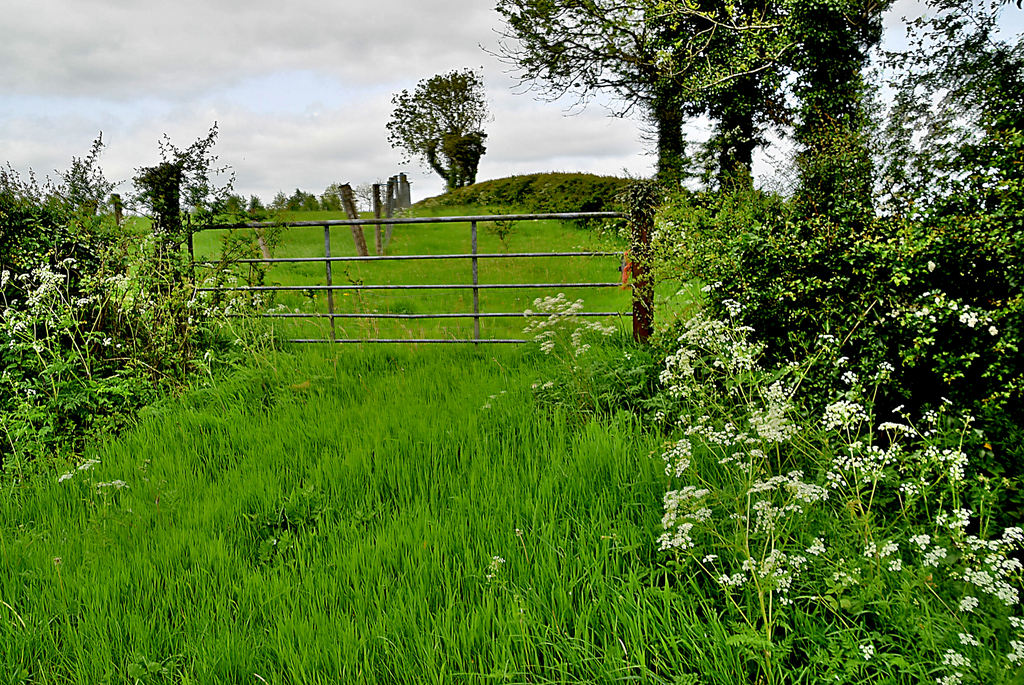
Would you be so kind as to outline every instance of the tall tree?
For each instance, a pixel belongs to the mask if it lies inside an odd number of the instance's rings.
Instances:
[[[730,106],[737,88],[760,98],[768,93],[758,85],[775,64],[780,24],[769,16],[769,0],[743,2],[714,0],[497,0],[497,11],[505,18],[507,34],[499,53],[518,68],[522,79],[536,85],[553,99],[572,94],[585,104],[596,91],[607,91],[620,101],[613,113],[624,117],[639,109],[653,125],[657,148],[659,177],[670,185],[679,183],[685,172],[686,150],[682,127],[687,118],[708,113],[729,121],[722,130],[738,128],[744,133],[729,136],[731,141],[752,140],[748,151],[729,143],[729,159],[723,165],[731,173],[736,164],[745,165],[749,176],[749,157],[758,138],[753,132],[756,113],[767,109],[760,100],[742,108]],[[709,107],[717,101],[717,111]]]
[[[794,0],[789,24],[797,47],[793,62],[797,77],[795,91],[800,102],[796,136],[800,148],[797,161],[801,185],[796,201],[805,214],[829,215],[836,219],[863,220],[872,214],[873,167],[867,143],[868,117],[865,106],[865,85],[863,74],[870,52],[881,41],[882,15],[893,0]]]
[[[393,147],[402,149],[412,157],[422,160],[445,180],[449,189],[461,187],[475,182],[479,161],[485,152],[483,124],[489,119],[482,79],[471,68],[460,71],[456,70],[419,81],[413,93],[403,90],[392,98],[394,110],[388,123],[389,141]]]

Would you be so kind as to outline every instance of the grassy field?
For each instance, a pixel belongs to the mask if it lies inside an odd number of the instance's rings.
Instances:
[[[480,284],[525,283],[619,282],[621,277],[619,256],[584,258],[507,258],[478,260]],[[478,252],[500,254],[521,252],[624,251],[625,245],[621,239],[556,221],[519,221],[506,241],[500,240],[491,221],[479,224]],[[333,285],[472,284],[470,259],[364,262],[335,262],[332,267]],[[440,290],[335,291],[335,312],[390,314],[472,313],[472,291],[468,289]],[[370,319],[340,318],[335,321],[337,338],[429,338],[463,339],[473,337],[473,319]],[[531,306],[534,299],[563,292],[571,299],[583,298],[589,311],[629,312],[630,291],[616,288],[481,289],[480,310],[484,313],[519,313]],[[396,225],[387,255],[442,254],[468,254],[471,250],[470,224]],[[324,229],[320,227],[287,228],[274,254],[279,257],[322,257],[324,253]],[[307,286],[325,284],[324,263],[275,264],[266,275],[265,285]],[[328,312],[325,291],[278,292],[270,304],[281,312]],[[328,320],[274,320],[284,337],[327,338],[330,334]],[[521,338],[523,318],[483,318],[480,335],[485,338]],[[225,232],[207,231],[196,236],[196,259],[216,258]],[[331,251],[333,256],[355,255],[350,227],[331,228]],[[479,208],[449,207],[427,211],[418,209],[414,214],[431,216],[490,213]],[[307,221],[345,218],[342,214],[326,212],[301,212],[287,217],[291,220]],[[374,245],[372,225],[364,228],[371,253]],[[628,317],[619,322],[628,328]]]
[[[151,409],[136,430],[92,454],[92,467],[18,486],[0,496],[0,682],[64,683],[571,682],[677,682],[676,676],[701,669],[702,646],[721,637],[722,628],[660,574],[654,561],[664,479],[659,459],[650,456],[657,443],[626,413],[600,423],[547,412],[532,397],[529,384],[544,377],[546,359],[516,348],[483,349],[424,347],[317,347],[275,356],[261,368]]]

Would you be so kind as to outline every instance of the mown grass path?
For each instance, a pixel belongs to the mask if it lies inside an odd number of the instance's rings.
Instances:
[[[0,682],[286,683],[343,682],[672,682],[677,675],[698,669],[692,655],[719,627],[662,579],[655,544],[665,483],[659,460],[649,457],[657,442],[625,414],[600,421],[580,419],[536,405],[529,384],[543,377],[543,360],[522,349],[359,348],[300,350],[213,388],[198,390],[149,411],[137,429],[94,454],[99,463],[59,483],[56,476],[16,487],[6,483],[0,502]]]

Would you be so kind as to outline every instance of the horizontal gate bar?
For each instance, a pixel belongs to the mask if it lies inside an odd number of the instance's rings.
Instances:
[[[548,317],[551,313],[540,313],[510,312],[508,313],[448,313],[422,314],[338,313],[331,314],[327,313],[274,313],[261,314],[261,318],[332,318],[375,319],[423,319],[456,318],[537,317]],[[618,316],[631,317],[633,312],[578,312],[572,316],[597,317],[603,317]],[[243,318],[245,315],[237,315],[232,318]]]
[[[343,339],[339,338],[333,341],[326,339],[290,339],[286,342],[293,343],[389,343],[467,343],[471,344],[482,343],[515,344],[527,343],[531,340],[523,339],[439,339],[417,338],[397,338],[393,339],[381,338],[363,338]]]
[[[428,289],[505,289],[528,288],[579,288],[622,287],[622,282],[600,283],[540,283],[508,284],[426,284],[404,285],[328,285],[294,286],[242,286],[195,288],[200,292],[233,291],[257,292],[262,291],[296,291],[371,290],[405,290]]]
[[[389,218],[385,221],[378,219],[356,219],[280,222],[253,222],[215,225],[198,228],[195,232],[207,230],[242,228],[301,227],[342,226],[388,224],[416,224],[461,223],[497,221],[544,220],[563,220],[621,218],[622,214],[618,212],[573,212],[566,213],[487,215],[448,217]]]
[[[589,257],[608,256],[623,257],[623,252],[542,252],[538,253],[484,253],[475,255],[471,254],[407,255],[375,256],[333,256],[329,258],[314,257],[298,258],[236,259],[230,262],[231,264],[284,263],[305,263],[377,261],[448,259],[459,259],[486,258],[490,259],[509,258],[562,257]],[[195,262],[196,266],[210,267],[219,266],[221,262],[203,261]]]
[[[399,314],[379,313],[367,314],[334,312],[332,307],[328,313],[264,313],[265,318],[329,318],[332,329],[331,339],[291,339],[295,343],[377,343],[520,344],[530,342],[526,339],[486,339],[479,336],[479,319],[484,318],[513,317],[520,318],[550,316],[542,313],[508,312],[480,313],[476,306],[478,291],[489,289],[515,289],[616,288],[623,287],[620,282],[600,283],[524,283],[478,284],[477,279],[477,260],[546,257],[625,257],[621,251],[589,251],[510,253],[477,253],[477,224],[481,222],[546,220],[567,221],[583,219],[612,219],[623,217],[619,212],[573,212],[567,213],[486,215],[442,217],[390,218],[383,222],[380,218],[282,222],[252,222],[206,226],[198,231],[239,228],[300,227],[324,228],[325,237],[325,257],[296,257],[233,260],[233,264],[325,263],[327,285],[293,286],[276,285],[212,287],[195,288],[201,292],[326,291],[329,300],[334,291],[413,290],[473,290],[474,313]],[[382,224],[395,225],[423,225],[457,223],[472,224],[472,253],[428,255],[331,256],[330,251],[330,226],[378,226]],[[363,284],[334,285],[331,281],[331,262],[426,260],[473,260],[473,284],[411,284],[405,285]],[[336,318],[349,319],[422,319],[473,318],[476,322],[474,339],[429,338],[334,338],[334,327]],[[633,312],[579,312],[576,316],[633,317]],[[221,263],[213,261],[195,262],[193,257],[193,266],[211,267]],[[190,233],[189,237],[190,257],[192,244]]]

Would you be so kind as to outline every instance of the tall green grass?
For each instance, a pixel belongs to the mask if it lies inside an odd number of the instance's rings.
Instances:
[[[705,649],[725,635],[711,612],[676,588],[654,558],[664,480],[659,460],[649,458],[658,442],[625,413],[601,423],[543,409],[530,395],[529,384],[544,372],[544,360],[519,350],[427,347],[305,349],[218,385],[151,408],[136,429],[92,455],[99,463],[61,482],[54,476],[13,486],[0,497],[0,682],[286,683],[291,682],[677,682],[676,676],[704,670]]]

